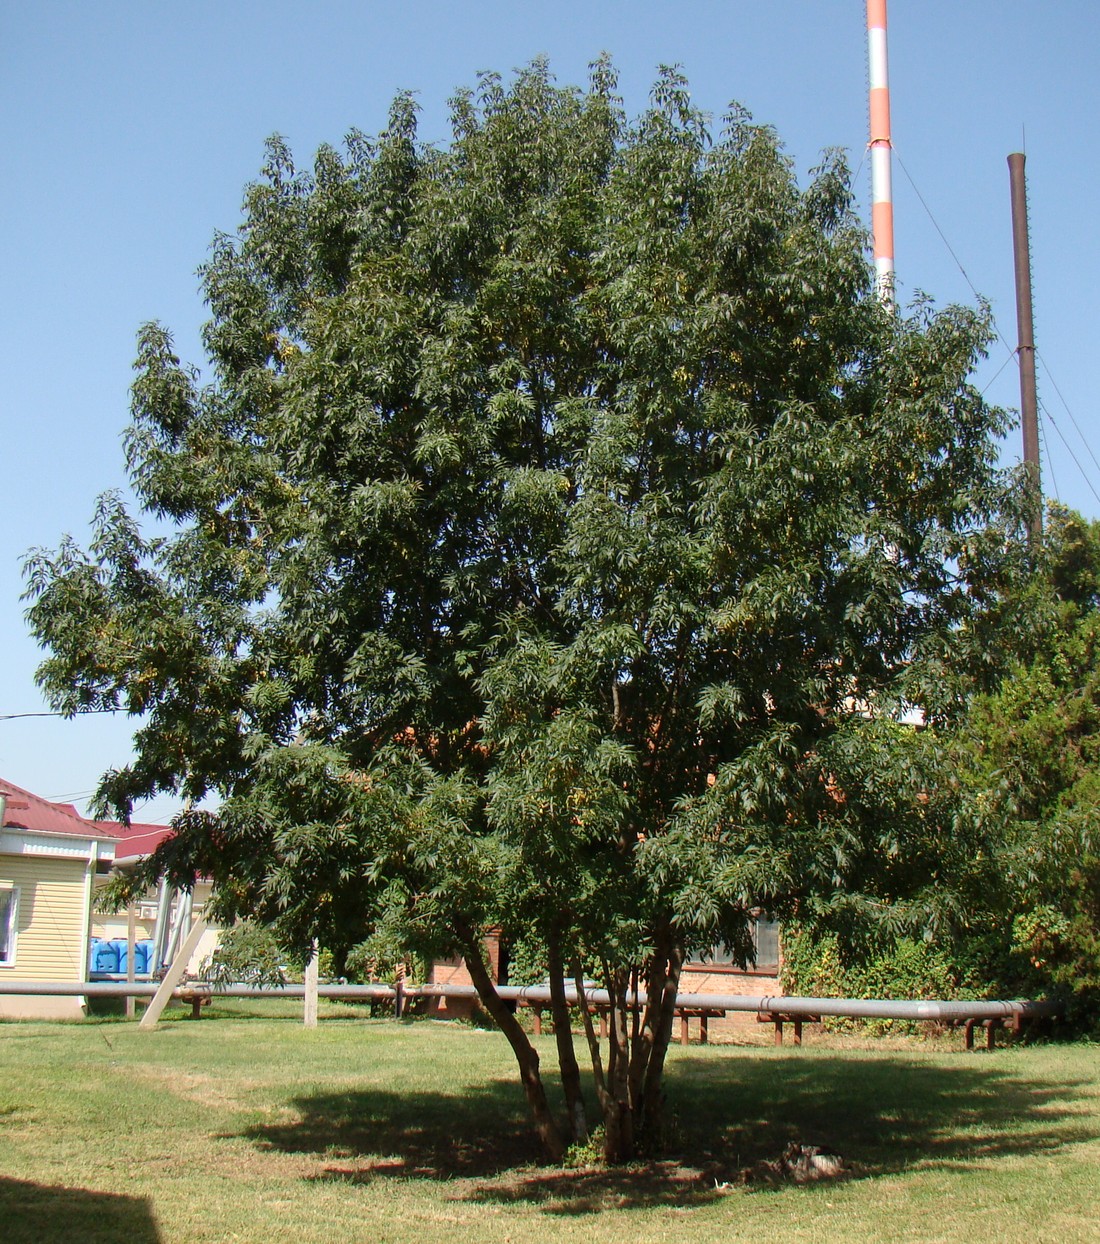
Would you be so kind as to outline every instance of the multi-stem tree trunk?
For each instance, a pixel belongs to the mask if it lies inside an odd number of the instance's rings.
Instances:
[[[630,1160],[640,1147],[651,1151],[661,1145],[664,1064],[673,1031],[677,995],[683,958],[682,952],[667,933],[658,939],[659,947],[646,966],[646,1002],[630,992],[631,975],[624,970],[605,967],[605,982],[609,997],[609,1051],[605,1077],[599,1049],[582,991],[582,1009],[605,1126],[604,1155],[608,1163]]]
[[[583,982],[581,963],[575,962],[572,967],[604,1125],[604,1157],[609,1164],[631,1160],[640,1146],[649,1151],[661,1144],[664,1063],[672,1035],[683,953],[666,931],[645,968],[646,992],[644,1004],[631,987],[633,974],[624,968],[604,964],[605,985],[609,996],[609,1043],[605,1067]],[[564,1157],[565,1142],[549,1108],[541,1076],[539,1056],[516,1017],[498,993],[485,964],[479,939],[466,927],[459,932],[468,968],[483,1005],[507,1038],[513,1050],[532,1117],[548,1160],[557,1163]],[[558,1057],[572,1138],[579,1142],[587,1138],[587,1118],[573,1041],[561,944],[551,935],[547,946],[551,999]]]
[[[663,1115],[663,1076],[667,1052],[673,1033],[676,1003],[683,960],[683,951],[669,940],[663,955],[653,955],[647,976],[647,1003],[645,1019],[638,1039],[638,1050],[631,1076],[632,1099],[638,1120],[638,1131],[653,1149],[662,1145]]]
[[[610,1163],[628,1160],[634,1155],[634,1123],[630,1094],[630,1051],[629,1030],[630,1020],[628,998],[629,972],[620,968],[612,969],[605,964],[605,982],[609,997],[609,1045],[604,1106],[604,1157]]]
[[[539,1056],[518,1020],[499,995],[484,962],[480,940],[466,925],[456,929],[463,947],[465,962],[483,1005],[509,1041],[517,1061],[521,1082],[536,1129],[548,1160],[557,1164],[563,1159],[565,1146],[548,1104],[539,1068]]]
[[[583,1143],[588,1137],[587,1114],[582,1090],[580,1072],[573,1042],[570,1010],[565,991],[565,971],[558,930],[553,929],[548,939],[547,955],[552,1014],[561,1080],[566,1101],[570,1130],[573,1141]]]

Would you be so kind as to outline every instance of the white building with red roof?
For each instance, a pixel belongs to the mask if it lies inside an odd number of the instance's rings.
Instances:
[[[84,981],[97,875],[109,873],[115,859],[116,844],[122,835],[120,827],[83,818],[72,805],[51,802],[0,778],[0,981]],[[0,1016],[76,1017],[82,1012],[82,997],[49,998],[0,995]]]

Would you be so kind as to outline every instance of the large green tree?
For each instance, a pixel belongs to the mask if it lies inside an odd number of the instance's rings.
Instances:
[[[399,96],[380,138],[349,134],[344,155],[324,146],[306,173],[274,139],[235,236],[219,236],[204,271],[208,373],[182,366],[163,327],[142,329],[126,450],[138,507],[157,522],[146,536],[117,497],[104,499],[87,554],[71,542],[29,559],[30,623],[50,652],[39,677],[60,709],[121,708],[142,718],[134,762],[103,778],[101,801],[121,813],[157,790],[221,798],[218,813],[186,815],[151,867],[214,877],[224,911],[257,913],[299,948],[316,936],[338,953],[378,928],[420,950],[465,954],[486,1008],[509,1038],[546,1151],[560,1154],[564,1139],[546,1103],[536,1050],[496,992],[480,954],[486,929],[543,943],[557,1015],[565,1017],[567,981],[596,972],[613,999],[606,1047],[586,1023],[608,1157],[621,1158],[659,1135],[662,1073],[684,956],[718,941],[751,955],[746,923],[753,909],[823,911],[854,903],[933,920],[944,891],[935,883],[936,825],[919,811],[920,766],[884,765],[879,719],[910,702],[937,716],[958,708],[981,636],[978,619],[1016,533],[1015,495],[996,471],[994,441],[1005,421],[966,381],[989,333],[983,313],[959,309],[892,314],[877,299],[842,157],[830,154],[803,189],[772,132],[734,110],[713,139],[676,72],[662,71],[648,112],[625,120],[609,64],[596,63],[587,91],[556,88],[542,64],[454,97],[449,145],[420,143],[411,98]],[[573,1137],[588,1128],[573,1044],[560,1023],[558,1051]]]

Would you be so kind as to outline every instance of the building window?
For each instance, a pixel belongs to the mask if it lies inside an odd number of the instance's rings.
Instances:
[[[0,966],[13,964],[15,960],[16,925],[19,891],[16,887],[0,885]]]
[[[716,946],[691,961],[692,965],[703,965],[726,971],[739,971],[765,975],[778,975],[780,968],[780,922],[769,919],[761,913],[749,919],[749,929],[755,953],[754,963],[745,964],[725,945]]]
[[[751,924],[751,929],[755,953],[755,970],[778,975],[780,965],[780,929],[779,922],[759,915]]]

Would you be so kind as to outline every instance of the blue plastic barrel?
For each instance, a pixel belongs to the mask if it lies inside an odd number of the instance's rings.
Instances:
[[[128,940],[125,938],[112,939],[111,944],[115,949],[117,954],[118,962],[117,972],[122,973],[127,973],[128,953]]]
[[[140,974],[147,974],[150,970],[150,964],[153,945],[152,940],[147,939],[135,942],[135,973]]]
[[[95,939],[99,944],[93,948],[91,971],[98,973],[115,973],[119,972],[117,947],[114,942],[101,939]]]

